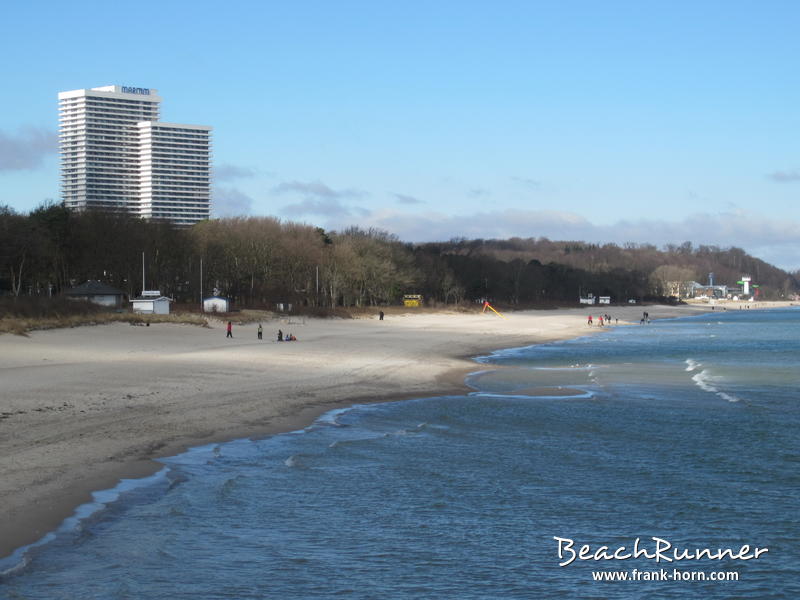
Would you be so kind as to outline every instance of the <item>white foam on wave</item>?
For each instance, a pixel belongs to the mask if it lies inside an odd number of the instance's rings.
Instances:
[[[447,427],[430,426],[426,421],[413,427],[390,431],[381,432],[381,433],[376,432],[371,435],[351,439],[335,440],[328,445],[328,448],[332,449],[340,447],[345,447],[352,444],[367,443],[377,440],[412,435],[420,433],[429,428],[438,429],[450,429]],[[297,466],[293,460],[293,464],[286,466]]]
[[[339,416],[361,406],[362,405],[354,405],[342,408],[334,409],[323,414],[315,420],[315,425],[326,425],[338,427],[342,427],[346,426],[337,420]]]
[[[729,394],[722,392],[718,392],[717,394],[722,398],[733,403],[738,402],[741,400],[739,398]]]
[[[284,461],[285,466],[290,468],[294,468],[302,466],[302,462],[299,455],[293,454]]]
[[[427,423],[421,423],[416,426],[410,428],[406,428],[398,430],[392,433],[386,435],[401,436],[410,435],[418,433],[427,427]]]
[[[484,369],[480,370],[474,371],[468,374],[468,377],[472,378],[479,377],[487,373],[491,373],[495,371],[497,369]]]
[[[730,402],[739,402],[740,399],[732,395],[722,391],[714,384],[723,378],[712,375],[708,369],[704,369],[696,374],[691,378],[699,388],[707,392],[716,394],[717,396]]]
[[[685,370],[685,371],[690,372],[694,371],[695,370],[699,367],[703,365],[693,359],[689,358],[685,361],[687,366]]]
[[[576,371],[587,371],[592,369],[594,365],[586,364],[574,364],[564,367],[544,367],[538,366],[526,367],[527,370],[544,371],[567,371],[571,372]]]
[[[478,389],[478,385],[477,383],[484,375],[492,373],[496,371],[495,369],[483,369],[485,370],[480,370],[469,373],[465,379],[464,384],[473,389]]]
[[[506,393],[476,392],[468,394],[471,397],[497,398],[510,399],[529,400],[533,399],[537,400],[544,399],[569,400],[578,399],[590,399],[596,395],[590,391],[582,391],[582,393],[569,395],[533,395]]]

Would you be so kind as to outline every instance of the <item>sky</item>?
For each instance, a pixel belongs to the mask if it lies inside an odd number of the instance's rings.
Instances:
[[[157,89],[162,98],[161,121],[212,126],[214,168],[213,213],[217,216],[271,216],[337,230],[353,225],[382,228],[409,242],[472,238],[542,237],[597,242],[736,246],[787,270],[800,269],[800,37],[797,33],[800,3],[792,1],[502,1],[262,1],[144,0],[134,3],[46,1],[9,4],[0,23],[0,202],[22,213],[59,198],[57,93],[61,91],[116,84]]]

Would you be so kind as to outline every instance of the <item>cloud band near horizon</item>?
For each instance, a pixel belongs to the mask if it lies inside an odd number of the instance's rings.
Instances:
[[[580,215],[564,211],[508,209],[482,212],[469,215],[446,215],[433,212],[414,214],[384,210],[371,212],[361,219],[360,225],[385,229],[407,242],[424,242],[448,240],[457,237],[492,239],[507,239],[512,237],[583,241],[590,243],[613,243],[621,245],[627,243],[652,244],[658,247],[690,241],[695,246],[741,247],[753,255],[787,270],[800,269],[800,223],[763,217],[743,211],[728,212],[718,214],[696,213],[677,221],[639,220],[621,220],[612,224],[596,224]],[[340,221],[329,223],[330,228],[342,228],[354,223]]]

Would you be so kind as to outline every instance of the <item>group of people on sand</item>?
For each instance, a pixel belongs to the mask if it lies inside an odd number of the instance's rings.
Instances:
[[[297,338],[293,334],[289,333],[285,335],[283,334],[282,330],[279,329],[277,333],[277,342],[288,341],[297,341]],[[233,338],[232,327],[232,322],[228,320],[226,328],[226,338]],[[257,329],[257,340],[263,340],[263,327],[260,322]]]
[[[612,319],[611,315],[606,314],[598,316],[597,322],[599,327],[602,327],[606,325],[611,325]],[[587,324],[591,327],[594,323],[593,316],[589,314]],[[618,318],[615,319],[615,324],[618,324]]]
[[[287,341],[297,341],[297,339],[293,334],[289,333],[288,332],[285,336],[282,331],[279,328],[277,336],[277,340],[278,342]]]

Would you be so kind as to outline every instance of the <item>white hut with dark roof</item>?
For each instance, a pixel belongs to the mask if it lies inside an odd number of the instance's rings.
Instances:
[[[103,306],[115,308],[120,308],[123,302],[124,292],[96,280],[89,280],[82,284],[65,291],[64,296],[70,299],[88,301]]]

